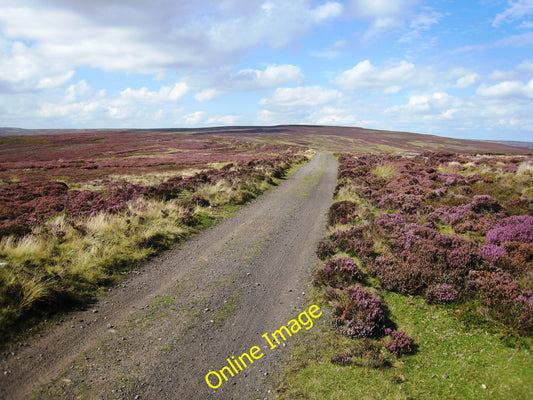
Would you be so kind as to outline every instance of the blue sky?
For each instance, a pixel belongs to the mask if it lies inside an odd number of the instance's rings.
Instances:
[[[0,126],[31,128],[140,128],[242,125],[311,124],[358,126],[377,129],[400,130],[464,138],[520,140],[533,140],[533,0],[428,1],[410,0],[361,0],[329,1],[301,0],[0,0]]]

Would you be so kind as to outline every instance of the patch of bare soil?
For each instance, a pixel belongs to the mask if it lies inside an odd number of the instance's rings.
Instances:
[[[310,272],[317,262],[314,252],[317,242],[325,233],[326,213],[331,202],[336,179],[337,163],[329,153],[318,153],[312,160],[279,186],[240,210],[236,214],[174,249],[163,254],[144,265],[118,287],[99,297],[97,302],[86,310],[69,314],[60,325],[8,355],[3,356],[0,373],[0,398],[7,399],[259,399],[268,398],[273,383],[271,378],[291,343],[291,337],[271,351],[262,335],[267,332],[272,333],[304,310],[303,296],[308,287]],[[229,364],[227,360],[249,351],[254,346],[260,346],[264,355],[230,378],[217,389],[209,388],[204,378],[209,371],[218,371]],[[216,375],[211,375],[213,385],[217,384]],[[297,335],[305,335],[307,330],[303,329]]]

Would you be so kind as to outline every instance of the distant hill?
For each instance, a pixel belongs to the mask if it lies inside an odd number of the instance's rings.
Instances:
[[[419,153],[425,151],[436,151],[466,153],[530,153],[533,148],[533,144],[526,142],[505,142],[457,139],[416,133],[368,129],[356,127],[321,126],[315,125],[281,125],[277,126],[236,126],[197,128],[132,129],[34,129],[0,128],[0,136],[33,136],[82,133],[115,134],[119,133],[154,134],[182,134],[198,136],[208,135],[241,138],[247,138],[268,143],[277,143],[303,146],[339,152],[374,153],[411,153]]]
[[[533,150],[533,142],[517,141],[489,141],[492,142],[499,143],[511,146],[518,147],[522,147]]]

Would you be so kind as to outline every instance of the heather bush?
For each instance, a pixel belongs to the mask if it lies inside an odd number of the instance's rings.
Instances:
[[[435,222],[440,222],[451,225],[456,233],[463,234],[467,232],[477,232],[484,234],[488,231],[493,228],[498,219],[504,218],[505,214],[502,212],[503,208],[495,199],[487,195],[476,195],[470,202],[447,208],[442,206],[429,214],[429,218]]]
[[[466,274],[470,270],[478,268],[480,266],[482,259],[477,245],[473,242],[460,237],[453,237],[450,244],[450,250],[446,257],[447,268],[443,268],[444,271],[451,270],[457,271],[460,274]],[[439,235],[439,237],[446,236],[444,235]]]
[[[460,291],[464,284],[465,277],[471,269],[477,269],[481,264],[482,260],[477,246],[472,242],[460,237],[441,234],[429,224],[425,226],[414,224],[395,225],[390,234],[389,243],[391,251],[385,251],[367,265],[368,271],[374,276],[378,277],[386,289],[402,294],[413,295],[422,295],[428,286],[436,284],[448,284],[453,286],[455,290]]]
[[[528,282],[529,284],[533,283],[533,276],[530,275],[533,271],[533,244],[518,242],[505,242],[502,248],[506,253],[497,260],[496,265],[512,275],[515,279],[528,278]]]
[[[411,194],[405,194],[391,193],[387,195],[381,195],[377,203],[380,208],[385,209],[397,210],[398,209],[407,214],[412,214],[424,208],[423,204],[424,200],[423,196]],[[376,199],[379,196],[375,196]]]
[[[330,360],[331,363],[341,365],[348,365],[352,363],[352,360],[349,351],[346,352],[342,354],[340,353],[334,355]]]
[[[519,199],[514,199],[508,200],[503,203],[504,208],[506,212],[509,216],[518,215],[533,215],[533,199],[529,198],[521,198]]]
[[[498,202],[497,200],[492,197],[488,195],[475,195],[471,204],[471,208],[473,212],[478,213],[496,213],[502,210],[502,206]]]
[[[411,354],[415,352],[414,340],[408,336],[407,336],[405,331],[394,331],[388,328],[384,331],[386,335],[391,335],[391,340],[385,343],[385,348],[391,352],[395,357],[399,357],[404,354]]]
[[[328,261],[327,265],[317,271],[315,275],[314,283],[318,285],[320,284],[330,286],[336,288],[343,288],[354,284],[354,283],[363,281],[364,276],[361,270],[351,258],[336,258]]]
[[[380,218],[377,222],[377,225],[381,226],[388,229],[391,229],[401,224],[405,224],[404,216],[402,214],[396,213],[386,214],[388,213],[382,213]]]
[[[415,295],[421,293],[425,286],[423,278],[423,271],[417,267],[412,267],[405,263],[394,260],[390,253],[386,253],[377,257],[367,265],[368,272],[379,279],[381,283],[387,290],[406,295]]]
[[[522,290],[519,282],[512,279],[510,274],[499,271],[494,272],[486,271],[472,271],[469,277],[471,281],[469,287],[475,290],[479,298],[480,303],[486,310],[486,316],[516,329],[521,333],[531,335],[533,332],[533,292],[530,290]]]
[[[489,245],[483,245],[479,247],[480,253],[484,259],[490,262],[494,263],[498,261],[501,257],[505,256],[509,255],[508,254],[505,248],[492,244],[487,244]]]
[[[353,252],[354,242],[359,239],[363,236],[362,228],[357,227],[349,230],[338,230],[334,232],[330,235],[329,239],[334,247],[338,250],[347,253]]]
[[[346,230],[337,231],[330,235],[329,240],[334,250],[344,252],[351,255],[357,254],[361,259],[372,254],[373,250],[373,242],[371,238],[374,231],[374,225],[370,224],[364,224],[366,225],[359,226]]]
[[[329,257],[335,254],[335,249],[333,243],[329,240],[323,240],[319,242],[318,247],[316,251],[316,254],[319,259],[324,260]]]
[[[341,296],[342,292],[340,292],[334,288],[330,287],[328,287],[325,292],[324,295],[328,300],[339,300]]]
[[[459,292],[450,285],[448,284],[436,284],[431,286],[427,289],[425,297],[426,301],[430,304],[448,304],[453,302],[457,300]]]
[[[499,223],[491,230],[487,233],[486,238],[487,243],[492,244],[499,245],[506,242],[520,242],[533,244],[533,216],[527,215],[520,215],[518,216],[513,216],[506,218]]]
[[[354,202],[348,201],[343,201],[339,202],[333,203],[329,210],[328,215],[328,225],[334,225],[337,223],[345,223],[349,221],[349,217],[355,212],[356,206]]]
[[[334,306],[332,324],[340,330],[344,335],[355,338],[372,337],[374,338],[382,336],[385,328],[386,318],[385,312],[379,299],[375,294],[358,286],[351,286],[344,290],[344,296]]]

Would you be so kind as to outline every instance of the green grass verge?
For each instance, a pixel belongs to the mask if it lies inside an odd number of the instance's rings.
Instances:
[[[342,366],[331,363],[330,358],[337,353],[342,353],[355,345],[357,340],[348,339],[330,327],[328,317],[324,318],[314,331],[295,347],[277,394],[279,399],[454,399],[531,399],[531,390],[533,383],[532,338],[522,338],[522,348],[508,348],[496,330],[489,332],[483,328],[469,326],[454,316],[449,307],[428,305],[420,298],[415,298],[384,292],[381,296],[399,330],[405,330],[415,341],[418,347],[416,354],[401,357],[389,368],[377,369],[352,365]],[[328,305],[322,301],[322,307],[327,309]]]

